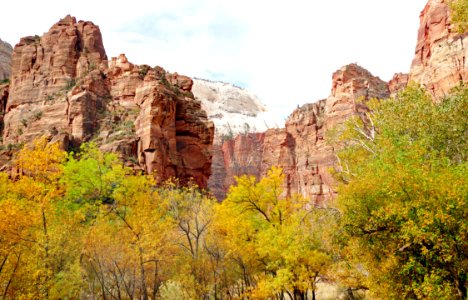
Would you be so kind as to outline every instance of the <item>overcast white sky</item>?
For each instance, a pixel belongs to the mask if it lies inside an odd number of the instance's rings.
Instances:
[[[285,117],[298,105],[323,99],[329,95],[331,87],[331,74],[343,65],[356,62],[384,80],[389,80],[395,72],[408,72],[413,57],[419,23],[419,14],[428,0],[326,0],[322,1],[304,0],[271,1],[249,0],[140,0],[120,1],[78,0],[72,1],[56,0],[28,1],[15,0],[2,3],[0,22],[0,38],[14,45],[24,36],[44,33],[58,20],[69,13],[79,20],[89,20],[100,26],[106,50],[109,58],[125,52],[130,61],[140,64],[159,65],[170,71],[191,76],[234,83],[255,92],[270,109]]]

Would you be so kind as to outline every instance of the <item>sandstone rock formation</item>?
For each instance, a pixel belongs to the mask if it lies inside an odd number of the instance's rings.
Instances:
[[[213,178],[219,178],[219,180],[210,179],[210,187],[218,198],[222,198],[228,186],[234,182],[233,176],[247,174],[260,177],[265,175],[271,166],[282,166],[285,176],[284,188],[287,194],[291,195],[297,193],[314,201],[318,205],[332,198],[336,193],[333,180],[328,170],[336,162],[333,148],[325,142],[325,132],[330,128],[342,123],[353,114],[361,113],[364,107],[360,102],[373,97],[384,98],[389,96],[388,84],[356,64],[351,64],[342,68],[334,73],[331,95],[326,99],[310,104],[306,104],[294,111],[287,119],[285,128],[268,130],[264,133],[252,133],[245,136],[238,136],[234,140],[225,142],[222,147],[223,163],[219,161],[219,154],[215,154],[213,165]]]
[[[288,119],[284,129],[269,130],[261,134],[251,134],[247,137],[238,137],[226,143],[214,153],[213,176],[210,180],[210,186],[218,197],[222,198],[227,187],[234,182],[233,176],[244,173],[260,177],[265,175],[268,168],[274,165],[282,166],[286,177],[284,185],[288,194],[299,193],[318,203],[332,197],[335,193],[333,180],[327,171],[335,162],[333,149],[324,142],[324,135],[326,130],[345,121],[351,115],[365,113],[366,107],[355,100],[362,98],[366,99],[371,97],[384,98],[395,95],[407,86],[408,82],[415,81],[425,86],[437,100],[460,82],[466,82],[468,77],[466,37],[468,33],[459,34],[454,31],[450,22],[450,12],[447,4],[449,0],[429,0],[420,17],[421,22],[415,56],[409,74],[397,73],[390,81],[388,85],[365,70],[354,64],[342,68],[333,74],[332,94],[326,99],[313,104],[307,104],[293,112]],[[253,149],[250,153],[244,149]]]
[[[452,87],[456,86],[459,82],[468,80],[468,61],[467,32],[461,34],[456,32],[450,22],[450,13],[448,5],[449,0],[429,0],[427,4],[421,13],[420,18],[420,27],[418,32],[417,45],[415,51],[415,57],[411,65],[410,80],[417,82],[425,86],[432,94],[436,99],[448,93]]]
[[[99,28],[90,22],[78,22],[73,18],[68,16],[56,23],[44,36],[25,37],[16,45],[12,57],[12,72],[9,97],[6,105],[5,126],[3,134],[3,140],[5,144],[15,144],[28,142],[41,135],[49,133],[62,139],[70,138],[78,143],[89,139],[97,128],[96,117],[97,111],[104,106],[103,99],[107,96],[106,81],[101,71],[106,69],[107,60]]]
[[[11,45],[6,42],[5,42],[0,39],[0,82],[10,77],[11,71],[11,56],[13,49]]]
[[[389,87],[390,93],[392,97],[395,97],[398,92],[404,89],[407,85],[409,81],[409,74],[403,73],[396,73],[389,82]]]
[[[53,140],[60,141],[65,147],[76,146],[85,141],[95,141],[103,150],[120,152],[128,164],[152,174],[160,181],[176,176],[182,183],[193,181],[202,187],[206,187],[211,165],[211,148],[214,132],[214,127],[191,92],[192,80],[185,76],[168,73],[160,67],[138,66],[130,63],[124,54],[108,62],[99,28],[91,22],[78,21],[70,16],[66,16],[41,37],[24,37],[15,47],[12,58],[12,74],[9,88],[0,88],[0,95],[8,94],[4,103],[5,115],[2,124],[3,146],[10,149],[19,144],[27,143],[40,136],[47,135]]]

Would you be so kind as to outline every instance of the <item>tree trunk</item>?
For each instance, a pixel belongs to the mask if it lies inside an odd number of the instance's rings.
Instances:
[[[18,266],[20,261],[20,258],[21,254],[19,254],[12,274],[9,279],[4,291],[2,300],[3,299],[8,299],[6,298],[8,290],[8,289],[16,272]]]
[[[156,260],[154,261],[155,265],[154,279],[153,290],[153,300],[156,300],[157,298],[157,294],[159,290],[160,284],[160,282],[158,276],[158,261]]]
[[[355,300],[354,294],[352,289],[350,288],[348,288],[346,292],[347,292],[348,299],[351,300]]]
[[[292,299],[297,300],[305,300],[304,293],[298,289],[296,288],[294,288],[293,292],[294,298]]]
[[[46,271],[45,283],[46,281],[45,292],[45,298],[49,300],[49,289],[48,285],[49,281],[49,239],[47,227],[47,221],[45,211],[43,206],[42,209],[41,207],[42,213],[43,229],[45,240],[44,248],[45,254],[45,262],[44,266]]]
[[[148,294],[146,284],[144,267],[143,254],[143,250],[140,246],[139,248],[139,252],[140,268],[141,283],[142,295],[142,299],[144,300],[148,300]]]

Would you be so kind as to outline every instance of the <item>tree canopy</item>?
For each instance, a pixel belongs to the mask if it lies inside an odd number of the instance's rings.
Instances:
[[[351,119],[343,128],[336,128],[333,133],[337,159],[334,175],[340,183],[338,199],[320,207],[298,195],[287,197],[283,190],[284,176],[280,168],[274,167],[261,180],[248,176],[239,176],[224,201],[219,203],[207,192],[194,185],[181,186],[174,180],[157,184],[153,177],[126,168],[116,154],[101,152],[94,144],[84,144],[77,153],[67,153],[44,138],[25,147],[17,154],[11,174],[0,173],[0,298],[9,299],[316,299],[324,286],[335,286],[350,299],[368,296],[380,299],[465,299],[466,293],[468,244],[467,227],[468,167],[467,163],[468,119],[468,89],[462,85],[436,104],[424,89],[412,84],[393,99],[365,101],[369,112]]]
[[[338,155],[341,163],[338,177],[344,182],[339,189],[339,207],[343,212],[341,225],[347,235],[347,244],[354,253],[361,253],[360,262],[365,264],[368,274],[366,283],[375,293],[384,298],[453,299],[466,297],[467,262],[468,166],[467,162],[468,106],[467,87],[459,87],[439,103],[434,103],[429,95],[423,89],[414,85],[401,92],[397,98],[383,101],[373,100],[368,104],[372,111],[364,118],[351,120],[342,134],[344,149]]]

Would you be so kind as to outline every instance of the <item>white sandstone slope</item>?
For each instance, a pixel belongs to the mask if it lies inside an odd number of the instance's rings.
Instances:
[[[0,39],[0,81],[10,77],[11,69],[11,57],[13,49],[11,45],[9,43],[5,42]]]
[[[270,128],[276,128],[282,125],[282,121],[269,112],[264,104],[259,100],[257,96],[247,90],[241,88],[229,83],[216,82],[195,78],[192,91],[196,99],[200,100],[203,108],[207,113],[209,119],[214,122],[216,130],[215,133],[215,142],[221,141],[223,138],[230,138],[240,134],[244,134],[250,132],[263,132]]]

